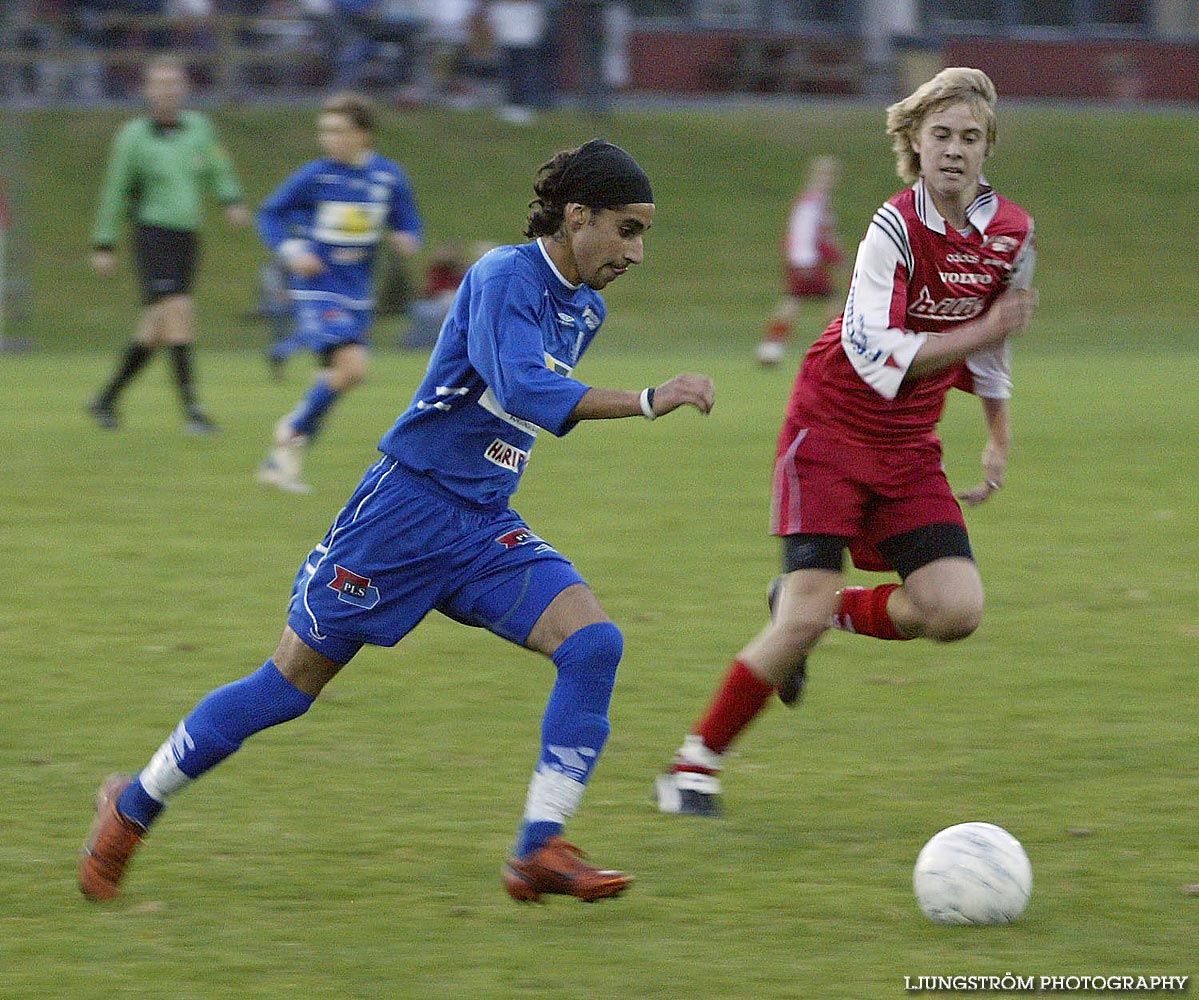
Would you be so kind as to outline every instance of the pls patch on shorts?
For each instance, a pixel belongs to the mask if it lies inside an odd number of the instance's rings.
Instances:
[[[366,609],[374,608],[379,602],[380,593],[377,587],[371,586],[371,580],[356,573],[340,565],[335,565],[335,576],[327,586],[337,592],[340,601]]]

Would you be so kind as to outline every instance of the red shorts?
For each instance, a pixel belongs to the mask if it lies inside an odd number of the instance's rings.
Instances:
[[[788,294],[798,297],[809,297],[826,298],[832,295],[834,290],[832,278],[822,267],[798,267],[788,266],[784,284]]]
[[[879,542],[905,532],[935,524],[955,524],[965,528],[963,514],[944,473],[940,444],[937,440],[888,450],[882,447],[850,444],[817,427],[802,429],[789,448],[776,460],[770,528],[774,535],[823,534],[848,537],[854,564],[865,570],[885,570],[891,568],[874,547]]]

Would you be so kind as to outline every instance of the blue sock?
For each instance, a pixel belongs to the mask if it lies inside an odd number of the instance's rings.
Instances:
[[[315,438],[327,412],[340,396],[339,392],[331,387],[325,379],[319,377],[313,384],[305,397],[290,418],[290,424],[296,433],[305,435],[310,439]]]
[[[302,348],[302,344],[295,334],[291,334],[274,341],[268,350],[268,354],[271,358],[280,362],[285,361]]]
[[[117,806],[118,812],[123,816],[134,821],[144,829],[149,827],[165,807],[165,802],[160,802],[149,795],[136,777],[126,788],[118,799]]]
[[[237,750],[245,739],[262,730],[298,717],[307,711],[315,699],[296,688],[282,674],[269,658],[257,672],[207,694],[184,719],[143,770],[121,795],[117,805],[118,812],[147,828],[163,807],[167,796],[212,768]]]
[[[513,853],[524,858],[541,847],[548,839],[561,833],[605,745],[609,731],[608,709],[623,648],[623,635],[613,623],[596,623],[578,630],[564,641],[552,657],[558,672],[542,722],[542,752],[532,781],[525,815]]]

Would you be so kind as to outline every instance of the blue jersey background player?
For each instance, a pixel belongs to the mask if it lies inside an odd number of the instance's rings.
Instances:
[[[113,776],[100,788],[97,817],[80,868],[81,891],[94,900],[116,897],[129,858],[169,797],[238,749],[247,736],[305,713],[323,688],[365,643],[393,646],[433,610],[550,657],[558,673],[542,721],[542,741],[516,842],[501,874],[511,897],[531,902],[550,892],[591,900],[618,895],[631,883],[626,873],[594,867],[561,834],[607,741],[609,705],[624,639],[572,564],[509,507],[537,435],[565,435],[580,421],[636,416],[652,420],[687,404],[706,414],[713,404],[714,386],[705,376],[684,374],[640,392],[589,387],[571,373],[603,322],[606,308],[597,292],[641,260],[655,210],[649,179],[628,152],[597,139],[556,155],[538,170],[526,233],[534,242],[492,250],[473,266],[460,286],[415,399],[379,443],[384,456],[369,469],[321,544],[310,553],[296,577],[287,625],[273,654],[257,672],[209,694],[188,714],[135,778]]]
[[[368,365],[368,336],[373,314],[373,268],[379,241],[386,234],[395,253],[407,257],[420,248],[423,225],[408,178],[400,166],[372,150],[377,119],[371,102],[360,95],[344,92],[325,102],[317,122],[318,140],[328,157],[305,164],[280,185],[259,209],[258,226],[263,240],[281,259],[289,275],[288,287],[296,329],[278,351],[300,346],[316,353],[322,364],[306,396],[275,428],[274,448],[259,470],[259,480],[292,492],[308,492],[300,477],[303,449],[315,438],[328,411],[342,394],[363,381]]]

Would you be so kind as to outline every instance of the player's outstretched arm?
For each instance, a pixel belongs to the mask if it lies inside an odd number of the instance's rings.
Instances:
[[[986,501],[1002,487],[1005,478],[1011,439],[1010,430],[1009,405],[1007,399],[980,398],[988,428],[988,437],[981,459],[983,482],[958,494],[958,499],[970,506],[976,506]]]
[[[638,416],[654,419],[684,406],[690,406],[707,415],[714,404],[714,384],[709,377],[693,374],[680,374],[660,385],[639,392],[591,387],[581,398],[570,415],[572,420],[609,419]]]

